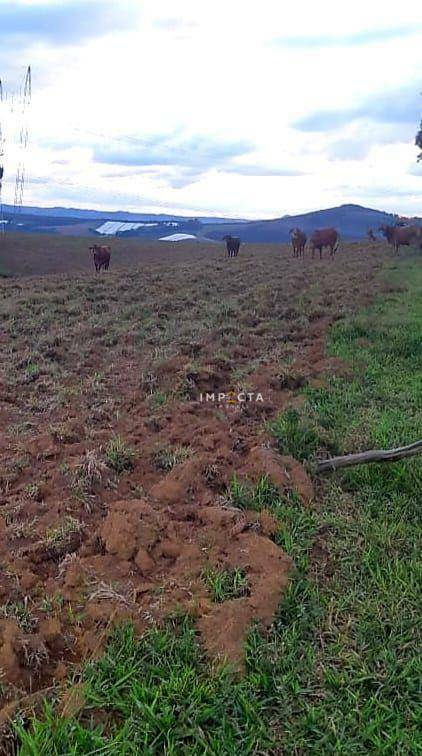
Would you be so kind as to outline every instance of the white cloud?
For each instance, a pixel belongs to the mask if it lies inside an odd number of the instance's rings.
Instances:
[[[418,211],[416,195],[421,176],[414,167],[417,151],[413,143],[421,112],[417,110],[422,53],[419,4],[411,0],[390,7],[380,0],[347,4],[326,0],[319,3],[286,5],[273,0],[257,3],[181,0],[154,0],[131,4],[123,0],[91,0],[85,17],[81,0],[15,2],[0,3],[0,19],[4,40],[0,54],[0,76],[9,88],[17,89],[26,61],[33,66],[33,104],[31,114],[31,142],[27,157],[28,171],[34,180],[26,187],[25,202],[56,204],[69,203],[102,208],[139,210],[168,207],[179,211],[269,217],[372,197],[373,205],[410,213]],[[10,200],[13,193],[13,172],[17,157],[9,140],[4,199]],[[319,115],[321,128],[317,132],[294,128],[298,122],[312,124]],[[324,125],[320,115],[332,114]],[[72,18],[72,29],[64,22]],[[19,30],[20,44],[14,44]]]

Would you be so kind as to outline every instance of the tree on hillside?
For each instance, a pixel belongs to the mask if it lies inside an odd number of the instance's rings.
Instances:
[[[420,126],[420,127],[418,132],[416,136],[415,143],[416,145],[421,151],[418,156],[418,161],[422,160],[422,120]]]

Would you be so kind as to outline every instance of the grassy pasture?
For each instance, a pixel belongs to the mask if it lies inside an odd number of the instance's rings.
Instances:
[[[8,275],[33,276],[50,274],[75,273],[94,270],[92,254],[88,249],[94,242],[111,246],[112,255],[110,269],[166,262],[170,264],[184,260],[197,260],[210,255],[224,256],[225,250],[224,243],[209,242],[208,244],[183,242],[182,244],[156,241],[142,242],[136,239],[124,239],[118,238],[63,236],[48,234],[17,234],[9,233],[0,237],[0,271],[4,270]],[[255,249],[261,245],[250,245]]]
[[[293,559],[295,569],[269,632],[252,626],[247,642],[245,675],[214,665],[204,654],[194,622],[181,612],[172,615],[165,623],[138,636],[129,624],[116,627],[102,656],[77,668],[70,677],[68,709],[55,697],[32,719],[15,717],[14,728],[22,754],[265,754],[418,754],[422,749],[418,703],[420,629],[420,519],[421,461],[417,458],[393,464],[354,468],[314,480],[317,496],[312,507],[305,507],[296,496],[282,495],[264,478],[255,485],[234,475],[224,495],[227,501],[241,511],[269,511],[279,524],[273,538]],[[258,425],[272,436],[275,449],[304,461],[311,471],[313,455],[323,452],[338,453],[409,443],[420,435],[422,415],[421,384],[422,271],[419,258],[408,255],[377,274],[380,292],[371,306],[348,312],[330,328],[327,349],[332,358],[349,367],[343,376],[334,370],[321,382],[307,381],[289,394],[290,400],[301,399],[281,412],[258,418]],[[212,315],[217,326],[236,328],[241,308],[244,330],[260,329],[260,349],[277,362],[284,386],[287,377],[296,384],[296,367],[303,340],[295,337],[298,319],[334,315],[342,305],[334,298],[348,277],[347,262],[331,271],[326,265],[324,280],[314,270],[283,267],[274,282],[274,253],[264,252],[258,268],[250,252],[229,279],[221,270],[219,284],[224,290],[224,312],[208,301],[204,280],[202,326],[190,340],[193,353],[198,342],[206,342],[206,325]],[[118,276],[119,304],[128,319],[115,328],[143,327],[142,345],[151,333],[162,338],[151,299],[142,303],[142,323],[135,302],[125,299],[138,280]],[[138,469],[136,438],[122,437],[117,423],[108,417],[109,439],[103,463],[131,475]],[[156,418],[177,399],[160,382],[160,371],[139,370],[148,405]],[[203,575],[217,603],[247,591],[247,581],[242,573],[214,572]],[[171,449],[165,444],[156,449],[151,463],[159,475],[190,460],[185,438]],[[291,323],[286,303],[293,290],[284,278],[297,277],[290,348],[282,353],[276,349],[281,330]],[[16,339],[30,339],[26,318],[42,318],[43,309],[26,294],[29,310],[15,322]],[[24,390],[35,404],[42,407],[45,397],[36,393],[38,361],[13,369],[30,371]],[[103,351],[116,360],[121,344],[110,331],[95,337],[109,340]],[[104,368],[90,379],[116,395],[111,375]],[[73,362],[68,362],[63,400],[66,407],[72,386]],[[189,375],[200,372],[202,357],[189,355]],[[251,361],[251,353],[243,364],[231,357],[231,370],[236,374]],[[176,293],[181,305],[192,307],[185,287]],[[76,328],[79,316],[68,302],[68,323]],[[269,269],[278,298],[267,299]],[[226,329],[217,348],[229,353]],[[177,343],[186,343],[179,320]],[[35,298],[46,296],[39,281]],[[186,281],[184,264],[176,274]],[[67,431],[56,422],[56,433]],[[363,264],[359,258],[349,270]],[[215,354],[215,333],[210,340]],[[88,354],[89,342],[81,342]],[[254,360],[263,354],[255,349]]]

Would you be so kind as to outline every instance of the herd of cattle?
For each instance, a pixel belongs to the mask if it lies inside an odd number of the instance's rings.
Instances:
[[[313,259],[316,251],[319,251],[320,258],[322,258],[322,252],[325,246],[329,249],[331,258],[337,252],[339,235],[336,229],[332,228],[326,228],[324,229],[317,229],[312,232],[309,241]],[[294,257],[299,257],[304,256],[307,239],[306,233],[297,227],[290,230],[290,233]]]
[[[400,246],[416,245],[422,249],[422,226],[397,224],[395,226],[381,225],[378,229],[398,253]],[[315,251],[319,251],[319,257],[322,258],[323,249],[327,247],[332,258],[338,249],[339,233],[335,228],[314,229],[309,238],[309,242],[312,259],[315,255]],[[303,257],[308,239],[307,235],[302,229],[295,227],[290,230],[290,234],[294,257]],[[239,238],[227,235],[222,238],[226,243],[228,257],[237,256],[241,243]],[[373,230],[369,228],[367,235],[370,241],[378,241]]]
[[[401,246],[419,246],[422,250],[422,226],[398,224],[394,226],[382,225],[378,229],[393,247],[397,254]],[[315,229],[309,237],[310,250],[313,258],[317,250],[321,259],[324,248],[328,248],[331,257],[333,257],[338,248],[339,234],[335,228]],[[111,256],[111,250],[109,246],[95,244],[89,248],[92,254],[96,272],[102,269],[108,270]],[[303,257],[308,239],[306,233],[298,227],[290,229],[290,234],[294,257]],[[237,257],[241,243],[240,238],[229,235],[225,235],[222,240],[226,242],[227,257]],[[368,229],[367,235],[370,241],[377,241],[376,237],[372,229]]]
[[[311,246],[312,258],[314,258],[315,250],[319,251],[320,258],[322,258],[322,250],[327,246],[332,257],[335,253],[338,246],[338,232],[333,228],[315,230],[312,234],[309,241]],[[307,238],[306,234],[300,228],[294,228],[289,231],[291,238],[294,257],[301,257],[304,255]],[[227,235],[221,239],[226,242],[227,253],[228,257],[237,257],[241,242],[240,238]]]
[[[399,251],[400,246],[409,246],[413,245],[418,246],[422,249],[422,227],[414,225],[405,225],[399,224],[392,226],[384,224],[378,229],[394,248],[396,253]],[[328,247],[330,251],[330,255],[333,256],[337,249],[339,236],[337,231],[333,228],[314,230],[309,239],[312,257],[314,257],[315,249],[319,251],[321,258],[323,248]],[[290,231],[294,257],[299,257],[304,254],[307,237],[305,233],[299,228],[293,228]],[[367,235],[370,241],[378,241],[373,230],[369,228]]]

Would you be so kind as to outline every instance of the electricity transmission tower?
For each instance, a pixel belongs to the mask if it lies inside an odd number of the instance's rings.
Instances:
[[[19,94],[15,96],[13,92],[9,97],[0,79],[0,234],[5,233],[6,223],[4,216],[2,191],[5,173],[5,161],[6,143],[11,142],[17,153],[17,161],[14,192],[13,213],[13,219],[21,209],[22,205],[25,182],[25,159],[29,136],[29,129],[28,118],[32,92],[31,67],[28,66]]]
[[[20,154],[17,169],[15,182],[14,205],[14,216],[21,211],[25,181],[25,154],[28,143],[29,134],[28,117],[28,110],[31,100],[32,89],[31,74],[31,67],[28,66],[23,86],[20,95],[20,126],[18,144]]]
[[[4,169],[4,141],[2,124],[3,110],[3,86],[0,78],[0,233],[4,233],[5,228],[3,227],[5,226],[3,214],[2,193],[2,188]]]

